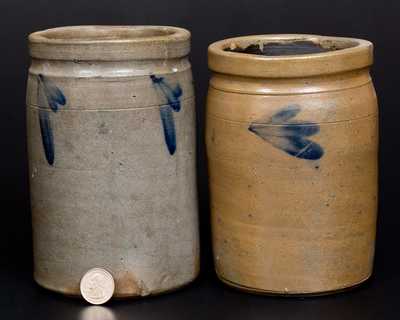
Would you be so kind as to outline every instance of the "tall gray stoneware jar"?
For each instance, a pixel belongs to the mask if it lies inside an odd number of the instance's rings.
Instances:
[[[51,29],[33,33],[28,37],[32,61],[29,71],[27,94],[27,117],[34,252],[34,278],[43,287],[69,295],[80,295],[79,282],[86,271],[95,266],[109,270],[115,281],[115,297],[145,296],[176,289],[193,280],[199,272],[199,250],[195,168],[195,110],[191,68],[188,59],[190,48],[190,32],[180,28],[156,26],[76,26]]]

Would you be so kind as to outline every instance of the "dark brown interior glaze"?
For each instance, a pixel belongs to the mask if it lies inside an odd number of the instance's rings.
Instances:
[[[244,47],[237,45],[233,43],[230,47],[224,49],[224,51],[252,54],[268,56],[281,56],[294,55],[311,54],[320,53],[339,50],[356,46],[357,45],[351,42],[335,43],[330,41],[323,43],[319,43],[308,40],[295,40],[293,41],[269,42],[265,43],[250,44]]]

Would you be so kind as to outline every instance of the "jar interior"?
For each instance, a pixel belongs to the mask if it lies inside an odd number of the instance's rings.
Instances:
[[[358,45],[356,42],[350,41],[342,41],[322,40],[318,41],[306,40],[275,40],[266,42],[262,41],[258,41],[254,43],[237,43],[233,42],[229,44],[229,46],[223,49],[224,51],[267,56],[281,56],[294,55],[313,54],[326,52],[339,50],[354,47]]]
[[[50,40],[85,41],[119,40],[131,40],[152,37],[161,37],[174,34],[174,30],[159,28],[137,27],[133,28],[125,27],[116,27],[112,26],[106,27],[87,26],[89,27],[69,28],[59,28],[47,30],[41,34],[42,36]]]

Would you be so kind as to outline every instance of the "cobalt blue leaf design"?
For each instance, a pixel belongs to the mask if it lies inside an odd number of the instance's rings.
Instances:
[[[300,106],[296,105],[289,105],[276,113],[264,123],[251,123],[248,129],[266,141],[290,155],[301,159],[312,160],[318,160],[323,156],[324,152],[323,148],[318,144],[306,138],[307,137],[317,134],[319,132],[320,128],[318,124],[312,122],[298,121],[293,119],[301,110]]]
[[[175,126],[172,111],[170,107],[168,106],[162,106],[160,109],[160,114],[163,126],[164,135],[169,152],[171,155],[175,153],[176,147],[176,139]]]
[[[296,105],[290,105],[275,113],[271,118],[271,123],[279,124],[284,123],[290,119],[294,117],[300,112],[300,108]]]
[[[58,87],[54,85],[51,81],[41,74],[38,74],[38,85],[39,89],[38,94],[39,107],[43,108],[45,103],[54,112],[58,112],[60,104],[63,107],[66,103],[66,97]],[[49,112],[46,110],[39,110],[39,121],[42,139],[42,142],[47,162],[53,166],[55,157],[54,139]],[[42,95],[46,96],[44,101]]]
[[[64,95],[61,90],[50,81],[41,74],[38,75],[38,76],[44,92],[46,96],[48,105],[51,109],[52,111],[57,112],[58,110],[59,105],[65,105],[66,103],[66,99]]]
[[[154,86],[161,92],[166,99],[168,106],[160,106],[160,115],[163,127],[165,142],[167,146],[169,152],[172,156],[176,150],[176,135],[175,128],[174,119],[172,111],[179,112],[181,108],[181,103],[180,98],[183,92],[181,87],[178,83],[174,89],[169,84],[165,82],[164,77],[158,77],[154,75],[149,75],[152,81]]]
[[[53,165],[54,161],[54,145],[53,134],[49,117],[48,111],[43,110],[39,110],[39,121],[42,140],[43,145],[47,162],[51,165]]]

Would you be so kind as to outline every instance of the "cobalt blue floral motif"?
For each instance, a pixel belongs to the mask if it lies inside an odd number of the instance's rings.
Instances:
[[[290,155],[301,159],[312,160],[318,160],[323,156],[324,152],[323,148],[318,144],[308,139],[307,137],[317,134],[320,129],[319,125],[315,123],[295,120],[293,119],[301,110],[300,106],[296,105],[290,105],[273,114],[273,116],[262,123],[251,123],[248,129],[275,147],[284,151]]]
[[[53,165],[54,161],[54,139],[48,112],[40,109],[39,114],[39,121],[42,140],[42,142],[47,162],[51,165]]]
[[[43,108],[45,102],[48,106],[53,112],[57,112],[60,106],[66,105],[66,99],[62,91],[43,75],[39,74],[38,77],[39,91],[38,95],[39,99],[39,107]],[[47,110],[39,109],[39,121],[41,134],[42,138],[42,142],[47,162],[53,166],[55,157],[54,148],[54,139],[49,113]],[[43,101],[43,94],[45,98],[45,101]]]
[[[152,74],[150,77],[155,87],[162,92],[167,101],[167,105],[160,107],[160,115],[163,127],[164,136],[167,147],[170,154],[173,155],[176,150],[176,133],[174,119],[172,111],[179,112],[181,108],[180,98],[182,95],[182,90],[179,84],[173,89],[169,84],[165,82],[164,77],[158,77]]]

